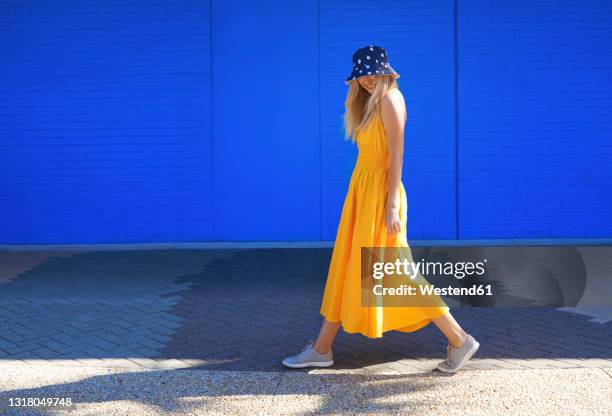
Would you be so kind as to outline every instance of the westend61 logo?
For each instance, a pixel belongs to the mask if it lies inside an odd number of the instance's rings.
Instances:
[[[413,259],[410,247],[366,247],[362,249],[361,267],[361,280],[362,306],[409,306],[430,307],[447,306],[440,296],[493,296],[493,290],[490,284],[482,284],[481,278],[486,275],[486,258],[479,261],[426,261],[422,259],[416,263]],[[436,285],[431,284],[423,275],[433,276],[442,281]]]

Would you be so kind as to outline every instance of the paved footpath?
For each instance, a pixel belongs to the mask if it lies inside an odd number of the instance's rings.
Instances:
[[[0,414],[62,414],[62,408],[41,409],[8,407],[10,397],[47,397],[52,394],[73,398],[76,403],[66,414],[370,414],[493,414],[500,410],[510,414],[612,414],[612,308],[502,308],[464,307],[451,310],[461,325],[481,342],[481,348],[464,372],[451,377],[432,370],[444,356],[445,340],[433,324],[413,333],[388,332],[381,340],[340,332],[334,347],[336,364],[332,369],[287,370],[279,363],[283,356],[301,350],[308,339],[316,337],[321,321],[319,306],[332,249],[295,248],[291,249],[184,249],[105,251],[0,251]],[[611,250],[596,249],[599,257],[610,259]]]

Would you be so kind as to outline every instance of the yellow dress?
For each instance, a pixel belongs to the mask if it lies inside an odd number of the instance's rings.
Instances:
[[[385,206],[389,160],[389,152],[386,135],[379,111],[369,124],[355,135],[358,148],[358,157],[351,178],[346,198],[344,202],[320,310],[321,315],[330,322],[341,321],[344,331],[350,333],[359,333],[370,338],[381,338],[386,331],[393,330],[404,332],[414,332],[424,327],[437,317],[446,313],[450,310],[442,300],[434,306],[421,307],[413,306],[361,306],[361,247],[408,247],[406,230],[407,210],[407,200],[404,186],[400,183],[401,202],[400,209],[401,231],[394,236],[387,236],[385,212]],[[407,256],[412,260],[409,247]],[[424,279],[419,272],[418,278]]]

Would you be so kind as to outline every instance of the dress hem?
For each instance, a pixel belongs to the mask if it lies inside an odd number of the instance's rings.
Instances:
[[[371,339],[376,339],[383,338],[384,334],[390,331],[396,331],[408,333],[417,331],[423,328],[433,322],[433,320],[446,314],[450,312],[450,309],[447,307],[443,307],[443,312],[435,316],[419,321],[416,323],[408,326],[404,326],[395,328],[390,328],[382,331],[380,336],[375,335],[373,336],[369,335],[361,330],[347,327],[341,320],[333,321],[328,319],[322,311],[320,311],[320,315],[326,320],[333,323],[338,323],[339,321],[344,332],[351,334],[359,334]]]

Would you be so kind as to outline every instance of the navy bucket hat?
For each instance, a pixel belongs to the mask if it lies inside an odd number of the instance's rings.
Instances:
[[[350,81],[354,80],[363,76],[374,75],[395,75],[396,80],[400,75],[389,65],[387,53],[385,49],[376,45],[369,45],[359,49],[354,53],[352,58],[353,64],[352,72],[345,82],[346,86],[350,85]]]

